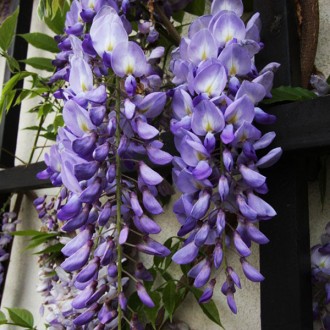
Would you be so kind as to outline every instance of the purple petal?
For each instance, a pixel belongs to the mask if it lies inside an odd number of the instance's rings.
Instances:
[[[116,46],[112,54],[111,61],[112,67],[116,75],[123,77],[127,75],[133,75],[136,77],[140,77],[146,73],[147,65],[146,58],[144,53],[140,46],[136,43],[131,41],[122,42]]]
[[[114,9],[107,6],[103,10],[98,13],[94,19],[93,23],[90,30],[90,36],[92,40],[94,48],[98,54],[102,57],[105,51],[112,52],[115,47],[120,43],[128,39],[127,33],[118,15]]]
[[[194,88],[197,93],[206,93],[209,97],[213,97],[218,96],[221,94],[225,87],[227,82],[227,76],[224,66],[219,63],[213,63],[199,71],[196,76],[194,80]]]
[[[73,195],[69,200],[58,212],[57,217],[61,220],[67,220],[72,218],[76,216],[80,213],[82,206],[82,204],[79,198],[79,196],[75,195]]]
[[[248,96],[245,95],[239,99],[236,100],[228,106],[224,114],[226,122],[232,124],[236,127],[240,126],[245,122],[251,123],[253,121],[254,117],[254,106],[253,104],[248,97]]]
[[[129,228],[126,224],[125,226],[123,226],[121,230],[119,235],[118,242],[121,245],[123,245],[127,240],[129,232]]]
[[[154,215],[163,213],[163,209],[159,202],[157,200],[151,193],[148,189],[144,189],[142,193],[143,195],[143,204],[147,211]]]
[[[76,278],[76,281],[83,283],[87,282],[93,278],[98,271],[100,263],[100,259],[99,257],[95,257],[87,266],[80,271]]]
[[[231,12],[227,12],[218,16],[219,18],[213,23],[212,32],[215,37],[219,47],[224,47],[226,43],[234,39],[236,39],[239,41],[245,38],[246,31],[244,23],[235,13]]]
[[[213,295],[214,285],[215,287],[216,281],[215,279],[212,279],[205,290],[204,291],[202,295],[199,299],[199,303],[206,303],[210,301]]]
[[[212,2],[211,11],[212,15],[216,15],[218,13],[222,11],[230,11],[234,12],[238,17],[242,16],[244,10],[242,0],[215,0]]]
[[[274,115],[269,114],[265,112],[261,109],[257,107],[255,109],[255,119],[254,117],[255,122],[266,125],[273,124],[276,122],[276,116]]]
[[[157,242],[149,237],[145,237],[147,238],[144,238],[145,244],[138,244],[136,247],[138,250],[147,254],[155,255],[156,256],[165,257],[169,255],[171,253],[170,250],[163,245]]]
[[[210,277],[211,273],[211,266],[209,261],[207,261],[197,276],[194,282],[194,286],[198,288],[199,288],[205,285],[208,281]]]
[[[242,76],[248,74],[251,70],[251,60],[250,55],[246,48],[238,44],[234,43],[226,46],[217,59],[223,64],[227,71],[230,76]]]
[[[235,137],[234,132],[234,128],[232,124],[227,124],[224,128],[221,134],[221,140],[224,144],[228,144],[232,142],[233,141]]]
[[[94,281],[89,285],[72,300],[72,307],[76,309],[81,309],[87,306],[87,302],[90,297],[92,296],[95,291],[97,284],[97,283],[98,282]]]
[[[154,118],[161,114],[164,109],[164,108],[166,101],[166,93],[162,92],[153,92],[144,97],[137,105],[137,106],[139,113],[143,114],[146,118]]]
[[[266,244],[270,241],[269,240],[254,224],[250,223],[249,222],[246,226],[246,232],[249,238],[255,242],[259,244]]]
[[[264,276],[257,270],[246,261],[245,258],[240,258],[240,259],[242,266],[243,271],[246,277],[250,280],[254,282],[260,282],[264,280]]]
[[[85,245],[87,241],[91,239],[93,234],[93,228],[92,226],[88,226],[85,230],[81,231],[78,235],[69,241],[61,250],[62,253],[66,256],[70,256],[78,250],[84,245]]]
[[[245,257],[250,255],[251,254],[251,250],[248,247],[244,242],[238,233],[238,232],[235,231],[234,234],[234,244],[237,250],[241,256]]]
[[[205,190],[204,190],[199,198],[192,208],[190,216],[196,219],[200,219],[204,217],[209,209],[211,196],[209,192]]]
[[[234,314],[237,314],[237,308],[236,303],[234,298],[234,294],[232,292],[228,292],[227,297],[227,303],[229,307]]]
[[[96,311],[99,309],[99,305],[96,303],[93,305],[87,310],[81,314],[73,320],[74,325],[79,326],[81,326],[90,322],[95,316]]]
[[[189,44],[188,48],[188,52],[190,60],[196,65],[197,65],[202,61],[212,58],[216,58],[218,54],[218,50],[213,36],[208,29],[204,28],[194,34]]]
[[[256,104],[261,101],[265,97],[266,93],[265,88],[260,84],[247,81],[249,80],[244,80],[236,94],[235,98],[237,99],[243,96],[243,95],[247,95],[250,99],[253,104]]]
[[[148,307],[151,308],[155,307],[155,305],[151,298],[150,297],[146,290],[142,284],[143,283],[138,282],[137,281],[136,286],[137,293],[142,303]]]
[[[203,100],[195,107],[192,116],[191,121],[191,125],[193,132],[197,135],[205,136],[208,132],[217,133],[223,130],[225,125],[224,118],[222,113],[214,104],[214,103],[208,100]]]
[[[201,261],[192,267],[189,271],[187,275],[190,277],[195,278],[196,278],[206,263],[207,261],[206,259],[202,259]]]
[[[154,186],[159,184],[164,180],[158,173],[153,170],[143,162],[141,162],[143,161],[139,162],[139,173],[143,181],[148,185]]]
[[[269,132],[265,134],[258,140],[258,141],[253,144],[255,150],[259,150],[265,148],[270,145],[276,136],[275,132]]]
[[[74,165],[74,174],[76,177],[78,181],[87,180],[91,179],[95,174],[97,170],[98,170],[100,166],[99,162],[95,161],[90,161],[92,162],[83,163]]]
[[[172,99],[172,105],[173,113],[176,119],[181,119],[192,114],[193,108],[193,103],[191,97],[185,90],[181,89],[177,89],[176,91],[175,89],[174,95]]]
[[[135,214],[136,215],[140,217],[143,213],[143,211],[140,204],[136,194],[135,192],[131,192],[130,197],[130,201],[132,209]]]
[[[154,164],[163,165],[167,164],[171,162],[173,158],[173,156],[166,152],[154,147],[150,144],[146,147],[147,153],[149,158]]]
[[[228,179],[223,175],[222,174],[219,180],[218,189],[221,200],[224,201],[227,197],[229,193],[229,186]]]
[[[191,262],[196,259],[197,255],[198,255],[199,249],[195,244],[194,242],[191,242],[189,243],[180,249],[173,255],[172,260],[178,264],[187,264]]]
[[[73,254],[69,257],[63,262],[62,262],[61,266],[65,271],[70,272],[81,269],[86,263],[88,260],[93,242],[94,241],[88,240],[86,244]]]
[[[214,249],[213,254],[214,265],[216,269],[219,269],[222,263],[223,257],[223,252],[222,247],[220,243],[217,243]]]
[[[259,187],[265,183],[266,179],[266,177],[255,171],[251,169],[244,165],[240,165],[239,170],[242,175],[243,179],[246,181],[249,186],[254,187]]]
[[[90,203],[94,203],[100,196],[102,192],[102,187],[101,183],[97,180],[95,182],[88,186],[87,187],[80,195],[79,197],[81,201],[81,202]]]
[[[145,140],[148,140],[153,138],[159,134],[159,132],[154,126],[150,125],[146,122],[144,122],[141,118],[137,118],[136,121],[136,129],[138,136]]]
[[[147,234],[157,234],[161,232],[161,229],[159,225],[154,221],[145,215],[140,216],[142,217],[134,217],[133,220],[135,225],[142,233]]]
[[[282,154],[283,153],[282,148],[278,147],[273,149],[266,155],[260,159],[259,160],[256,164],[257,167],[262,168],[266,168],[271,166],[275,164],[280,158]]]
[[[87,223],[88,217],[90,212],[88,207],[84,207],[82,211],[77,215],[63,225],[61,229],[66,232],[72,232],[75,230],[80,228]]]
[[[245,198],[241,195],[237,195],[236,200],[240,211],[242,215],[250,220],[254,220],[256,219],[258,214],[257,213],[251,206],[247,204]]]
[[[232,268],[233,267],[227,267],[226,271],[227,271],[228,274],[237,287],[241,289],[241,285],[239,276],[237,274]]]
[[[212,171],[212,169],[207,161],[200,161],[192,172],[193,176],[198,180],[202,180],[206,179],[211,175]]]
[[[208,223],[204,223],[200,229],[198,231],[195,236],[194,241],[197,246],[200,247],[204,244],[208,237],[210,230],[209,224]]]
[[[271,218],[275,216],[276,212],[269,204],[259,197],[253,194],[254,193],[249,193],[248,196],[248,203],[251,208],[256,211],[256,212],[260,218],[266,220]]]

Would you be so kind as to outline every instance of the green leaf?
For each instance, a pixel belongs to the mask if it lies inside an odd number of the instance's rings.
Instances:
[[[172,322],[173,313],[174,313],[176,305],[176,285],[174,281],[169,281],[165,287],[163,291],[163,295],[162,296],[163,302],[165,309],[169,315],[170,321]]]
[[[30,33],[22,34],[18,35],[25,39],[28,43],[37,48],[51,52],[56,53],[59,51],[56,41],[51,37],[43,33],[37,32],[34,32]]]
[[[37,69],[43,70],[47,71],[52,72],[54,71],[54,67],[52,64],[52,60],[47,58],[37,57],[32,57],[21,61]]]
[[[60,4],[59,10],[58,10],[51,16],[46,16],[45,15],[44,20],[46,24],[54,33],[58,34],[62,34],[64,30],[66,13],[69,9],[70,7],[67,1],[63,2],[63,4]]]
[[[317,97],[317,95],[313,92],[309,90],[299,87],[282,86],[277,88],[276,88],[271,91],[272,95],[272,98],[263,100],[262,103],[267,104],[271,104],[280,102],[291,101],[300,101],[313,99]]]
[[[10,93],[14,88],[18,82],[19,81],[32,74],[29,72],[19,72],[10,78],[3,87],[2,93],[0,101],[0,118],[2,118],[2,113],[7,107],[7,105],[9,101],[9,95]]]
[[[174,13],[173,14],[172,16],[173,18],[176,22],[181,23],[183,22],[185,12],[182,10]]]
[[[219,312],[216,305],[213,300],[212,300],[205,304],[199,304],[199,305],[206,316],[212,321],[223,328],[223,327],[220,320]],[[198,301],[202,294],[202,291],[193,287],[189,287],[189,290],[193,293],[198,303]]]
[[[64,122],[63,117],[62,115],[57,115],[54,120],[54,129],[57,131],[59,127],[63,127],[64,126]]]
[[[44,234],[39,231],[35,230],[21,230],[23,231],[19,231],[11,232],[11,235],[16,236],[38,236]]]
[[[39,129],[39,126],[31,126],[23,128],[25,130],[33,130],[38,131],[40,129],[42,131],[46,131],[45,128],[41,127]]]
[[[5,51],[7,51],[11,44],[15,33],[17,21],[19,11],[19,7],[17,7],[17,8],[13,14],[6,18],[4,22],[0,25],[0,48]]]
[[[20,67],[19,64],[16,59],[11,56],[6,52],[1,52],[0,55],[6,58],[8,66],[11,72],[13,73],[17,71],[20,71]]]
[[[184,10],[189,13],[197,16],[201,16],[204,15],[205,11],[205,0],[194,0],[188,4],[185,8]]]
[[[8,322],[6,317],[4,313],[1,311],[0,312],[0,324],[6,324]]]
[[[48,132],[42,135],[41,136],[47,139],[52,141],[56,141],[56,134],[54,133]]]
[[[34,319],[32,313],[25,309],[15,308],[6,308],[12,321],[17,325],[31,329],[33,329],[34,325]]]
[[[61,251],[64,246],[62,243],[56,243],[58,244],[51,245],[44,249],[34,253],[35,254],[55,254],[61,252]]]

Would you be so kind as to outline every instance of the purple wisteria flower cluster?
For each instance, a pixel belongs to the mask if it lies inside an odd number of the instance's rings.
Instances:
[[[143,1],[89,0],[73,0],[65,21],[65,34],[56,37],[60,51],[53,62],[56,69],[49,83],[60,82],[54,96],[63,106],[64,127],[59,129],[56,142],[45,156],[46,169],[38,174],[39,179],[50,179],[54,186],[62,187],[57,197],[48,201],[45,196],[37,198],[34,203],[42,223],[44,250],[39,260],[41,284],[38,289],[43,294],[49,329],[122,329],[125,325],[131,329],[144,329],[145,321],[138,312],[130,308],[127,293],[133,292],[144,306],[150,310],[160,306],[152,298],[163,292],[161,288],[154,296],[151,291],[154,275],[137,256],[139,252],[170,260],[171,250],[150,236],[162,230],[152,217],[164,213],[160,197],[170,193],[168,184],[161,174],[161,165],[173,164],[173,184],[182,194],[173,207],[181,226],[177,236],[184,237],[184,243],[171,257],[177,264],[192,264],[189,273],[196,288],[205,288],[199,303],[208,303],[212,297],[218,270],[224,269],[226,279],[221,289],[232,312],[237,312],[234,296],[237,287],[241,288],[240,278],[230,264],[227,251],[234,250],[239,256],[243,272],[253,282],[263,281],[263,276],[247,261],[252,243],[265,244],[269,239],[257,229],[258,222],[270,219],[276,214],[273,208],[259,196],[268,192],[265,176],[259,170],[273,165],[282,155],[281,147],[263,153],[276,137],[274,131],[263,134],[255,125],[273,123],[275,118],[259,108],[258,104],[264,97],[270,97],[274,73],[279,65],[273,62],[258,72],[253,57],[261,50],[259,13],[253,15],[246,25],[242,19],[243,5],[241,0],[213,0],[210,15],[201,16],[190,25],[188,36],[182,39],[179,47],[173,51],[170,65],[174,84],[167,88],[169,82],[159,63],[166,67],[165,48],[159,45],[159,26],[170,24],[168,17],[188,4],[190,0]],[[174,157],[163,149],[164,111],[170,105],[172,112],[170,129],[178,155]],[[170,277],[173,290],[180,290],[180,283]]]
[[[313,317],[315,321],[319,321],[322,325],[322,329],[329,330],[330,328],[330,311],[329,307],[330,299],[330,223],[328,223],[325,229],[325,233],[321,235],[321,244],[314,245],[311,249],[311,258],[312,274],[313,296]]]
[[[132,32],[132,27],[126,16],[131,8],[131,2],[74,0],[67,15],[65,35],[58,37],[60,51],[53,63],[58,69],[50,81],[65,80],[65,86],[53,95],[63,102],[64,128],[59,129],[56,143],[45,157],[47,168],[37,176],[42,179],[49,178],[55,186],[64,186],[57,200],[57,219],[61,222],[60,229],[72,237],[61,250],[65,259],[56,270],[58,281],[56,285],[52,284],[53,295],[58,302],[62,299],[66,310],[61,312],[61,317],[50,320],[50,326],[54,329],[104,329],[121,328],[123,313],[128,306],[124,290],[132,278],[138,296],[144,305],[151,307],[155,306],[143,284],[146,274],[145,268],[141,262],[136,263],[135,278],[124,271],[122,264],[128,260],[125,251],[126,246],[147,254],[164,257],[171,253],[167,248],[148,235],[160,233],[161,228],[151,217],[164,211],[158,199],[159,193],[164,193],[164,179],[158,172],[151,168],[151,164],[162,165],[170,163],[173,157],[162,149],[159,130],[154,124],[154,119],[162,113],[167,99],[166,93],[161,91],[162,72],[157,64],[164,53],[164,47],[157,47],[147,52],[145,46],[154,41],[146,38],[146,44],[134,42],[129,36]],[[149,25],[144,21],[135,38],[140,38],[142,34],[150,36],[152,21]],[[131,245],[127,241],[130,235],[141,237],[137,244]],[[34,204],[40,208],[41,218],[46,215],[42,200]],[[132,315],[131,328],[135,330],[137,322],[136,315]]]
[[[19,221],[16,219],[17,217],[16,213],[12,212],[5,212],[1,214],[0,229],[0,287],[2,287],[4,281],[5,271],[4,263],[8,260],[10,256],[10,252],[8,248],[12,242],[13,237],[11,234],[16,231],[16,227]],[[1,293],[0,296],[1,299]]]
[[[229,263],[227,251],[233,249],[238,254],[245,276],[256,283],[265,279],[246,259],[251,253],[251,241],[262,245],[268,242],[267,238],[257,227],[258,222],[270,219],[276,215],[274,209],[259,196],[267,193],[266,177],[260,173],[259,169],[266,168],[274,164],[282,154],[281,148],[276,148],[263,155],[261,150],[269,146],[275,137],[274,131],[264,134],[254,125],[274,123],[275,118],[261,110],[257,105],[264,97],[270,97],[274,73],[279,64],[271,63],[258,72],[255,66],[254,57],[264,46],[260,41],[260,26],[259,13],[254,14],[245,26],[241,17],[243,10],[242,0],[216,0],[212,2],[211,15],[206,15],[198,18],[190,25],[187,37],[183,38],[180,45],[172,54],[171,69],[174,75],[173,81],[177,86],[173,92],[171,131],[174,135],[175,145],[181,156],[174,158],[173,176],[175,185],[182,193],[181,197],[175,202],[174,211],[181,225],[178,236],[187,236],[182,248],[174,254],[173,259],[178,264],[194,263],[188,274],[194,281],[194,286],[198,288],[206,287],[199,301],[203,304],[211,299],[216,281],[216,275],[213,271],[223,267],[226,275],[221,291],[227,298],[227,302],[233,313],[237,313],[237,308],[234,298],[236,287],[241,288],[240,278]]]

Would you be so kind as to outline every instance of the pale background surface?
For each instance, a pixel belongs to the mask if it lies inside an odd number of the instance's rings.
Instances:
[[[4,294],[2,307],[23,307],[32,311],[36,320],[39,330],[44,329],[43,322],[38,312],[41,301],[41,297],[35,290],[38,284],[38,275],[37,258],[24,251],[25,241],[17,237],[14,241],[12,256]],[[235,296],[238,308],[238,315],[233,315],[229,310],[226,304],[225,297],[221,294],[220,289],[223,278],[219,278],[214,298],[215,302],[219,307],[221,315],[221,321],[227,330],[256,330],[261,329],[260,318],[260,296],[259,285],[244,280],[244,275],[241,274],[239,262],[234,256],[235,263],[231,265],[241,276],[243,289],[237,291]],[[319,242],[319,237],[330,218],[330,203],[326,203],[322,213],[317,181],[309,184],[309,196],[311,239],[312,246]],[[316,65],[326,76],[330,74],[330,33],[330,8],[327,0],[320,0],[320,11],[322,18],[319,44]],[[206,318],[200,310],[193,297],[190,297],[181,308],[176,318],[188,323],[193,330],[206,329],[211,330],[220,329]],[[39,224],[37,216],[29,201],[25,198],[20,216],[22,222],[20,229],[32,228],[38,228]],[[178,227],[176,220],[171,213],[171,205],[169,205],[165,214],[159,216],[159,222],[163,229],[163,238],[176,235]],[[18,138],[17,155],[25,160],[28,158],[33,140],[32,132],[21,130]],[[30,106],[25,103],[21,117],[21,128],[36,124],[35,118],[25,110]],[[259,263],[259,248],[254,245],[252,256],[248,259],[256,268]],[[45,31],[35,14],[31,31]],[[0,59],[0,73],[3,73],[3,63]],[[36,50],[30,49],[28,54],[35,55]],[[326,200],[330,199],[329,187]],[[327,186],[330,187],[330,174]],[[37,56],[42,56],[39,50]],[[38,195],[45,192],[38,191]],[[327,171],[330,173],[330,166]]]

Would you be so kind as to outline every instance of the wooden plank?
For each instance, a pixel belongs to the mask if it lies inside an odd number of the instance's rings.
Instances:
[[[294,150],[321,147],[330,146],[330,95],[311,100],[300,102],[294,102],[276,106],[269,108],[268,112],[269,112],[277,116],[277,121],[274,125],[266,126],[267,131],[272,130],[276,131],[277,137],[274,144],[282,147],[285,150]]]
[[[308,330],[313,329],[312,322],[312,302],[310,256],[310,247],[309,230],[307,176],[305,159],[303,154],[291,153],[286,153],[278,164],[265,172],[268,177],[270,192],[267,196],[267,201],[274,207],[278,214],[273,220],[260,222],[260,230],[270,239],[270,243],[260,247],[260,267],[265,279],[261,284],[261,317],[263,330]]]
[[[274,82],[275,86],[285,85],[300,86],[300,80],[299,41],[297,31],[297,23],[295,11],[295,0],[254,0],[254,7],[255,11],[260,12],[261,22],[262,20],[261,40],[265,45],[263,50],[256,56],[257,66],[260,69],[271,61],[280,63],[281,67],[276,74]]]
[[[36,189],[47,188],[52,186],[49,180],[40,180],[36,178],[36,174],[46,168],[46,166],[43,162],[39,162],[28,166],[18,166],[13,168],[7,169],[0,171],[0,194],[12,192],[22,192]]]

